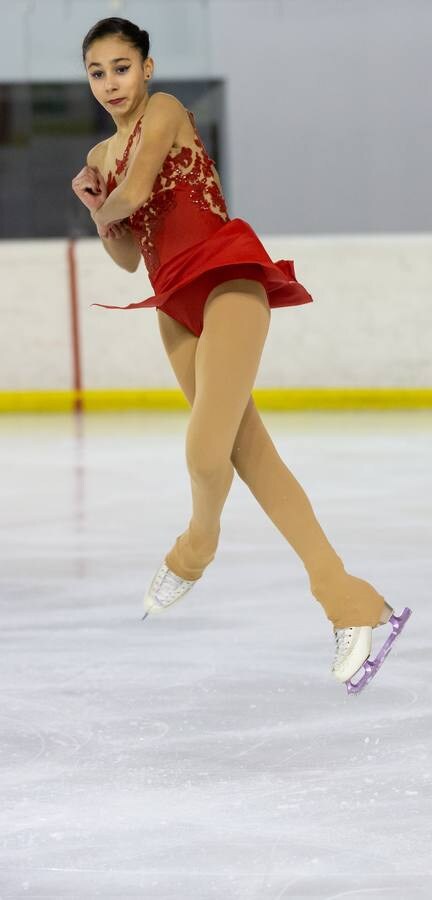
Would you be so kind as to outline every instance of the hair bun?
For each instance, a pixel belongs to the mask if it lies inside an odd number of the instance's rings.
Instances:
[[[130,43],[139,50],[144,60],[147,58],[150,46],[150,39],[148,31],[139,28],[139,26],[126,19],[115,17],[108,17],[97,22],[89,31],[83,41],[82,50],[84,65],[87,51],[92,42],[105,36],[118,35]]]

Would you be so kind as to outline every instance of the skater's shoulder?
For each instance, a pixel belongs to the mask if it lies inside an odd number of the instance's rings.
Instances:
[[[87,165],[100,167],[104,160],[106,156],[107,150],[111,139],[110,137],[100,142],[90,149],[87,154]]]

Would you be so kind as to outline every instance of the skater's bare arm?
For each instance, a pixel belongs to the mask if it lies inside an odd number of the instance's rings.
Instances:
[[[107,226],[97,225],[97,229],[99,236],[106,251],[116,264],[130,272],[134,272],[138,267],[141,257],[140,248],[134,235],[126,221],[121,221]],[[98,146],[89,151],[87,158],[87,165],[95,169],[99,173],[98,164],[99,159]]]
[[[154,183],[160,169],[175,140],[184,112],[184,107],[174,96],[158,91],[148,101],[139,139],[125,177],[112,192],[102,205],[91,213],[97,225],[103,225],[131,215],[147,201],[151,194]]]
[[[117,265],[130,272],[134,272],[137,270],[141,257],[140,249],[133,234],[128,226],[121,223],[111,226],[108,237],[104,237],[100,230],[101,226],[98,226],[98,232],[105,250]]]

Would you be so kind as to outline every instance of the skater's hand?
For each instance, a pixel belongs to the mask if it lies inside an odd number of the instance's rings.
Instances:
[[[72,180],[72,188],[74,192],[85,206],[91,211],[95,211],[101,207],[107,198],[107,187],[99,168],[86,165],[81,170]]]
[[[99,236],[103,239],[117,239],[122,237],[131,230],[127,220],[119,220],[121,221],[114,222],[108,225],[97,225],[97,229]]]

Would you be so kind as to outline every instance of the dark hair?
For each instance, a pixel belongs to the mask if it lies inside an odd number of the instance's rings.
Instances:
[[[82,51],[84,64],[86,54],[89,47],[94,41],[109,35],[119,35],[124,38],[127,42],[139,50],[144,61],[148,57],[150,46],[150,41],[148,31],[139,29],[135,24],[126,19],[115,17],[109,17],[98,21],[89,31],[83,40]]]

